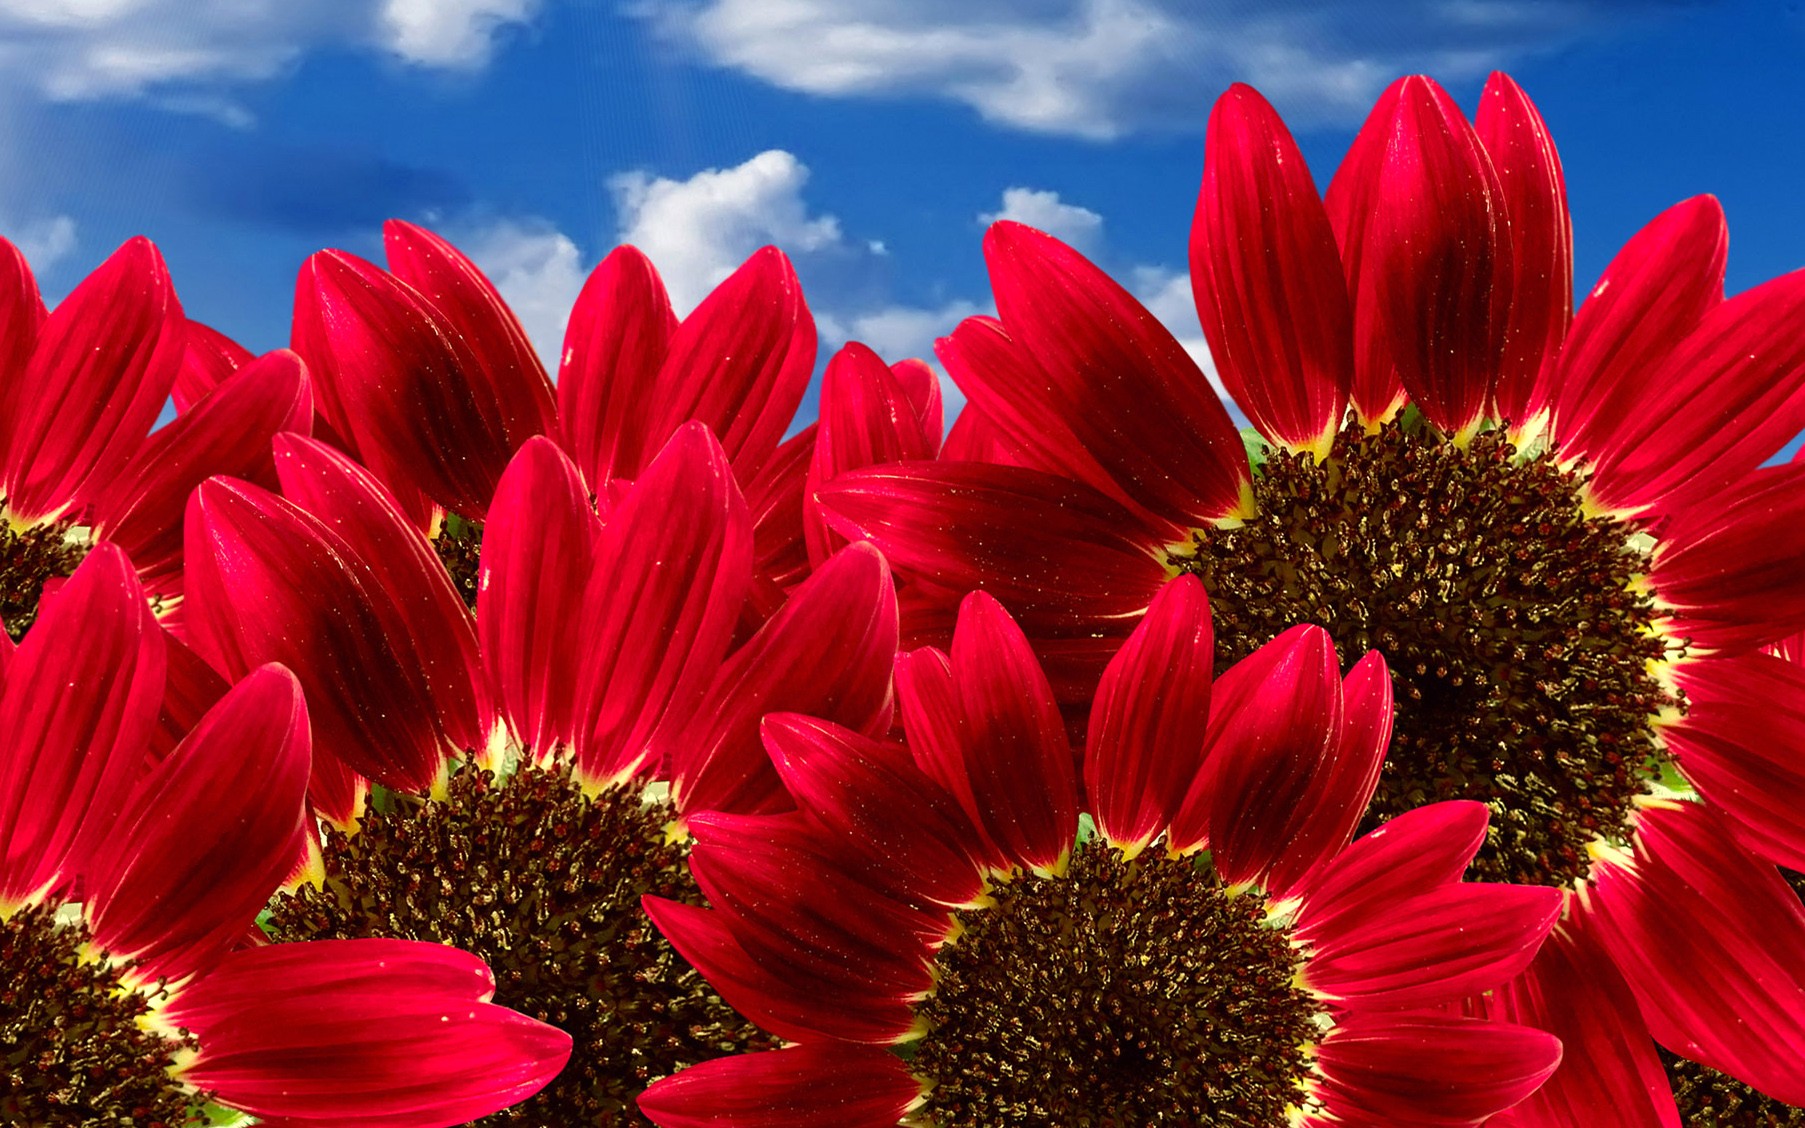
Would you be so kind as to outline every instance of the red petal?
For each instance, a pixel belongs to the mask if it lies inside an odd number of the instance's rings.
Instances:
[[[839,725],[793,714],[768,714],[760,726],[766,749],[801,812],[855,849],[862,852],[893,872],[892,889],[951,906],[967,905],[982,892],[983,880],[973,828],[960,807],[918,771],[909,759]]]
[[[425,791],[439,778],[453,746],[445,734],[424,670],[427,658],[417,652],[387,591],[360,578],[361,567],[347,557],[348,547],[321,522],[284,499],[246,483],[216,477],[203,483],[190,498],[186,520],[189,644],[217,670],[237,678],[268,662],[281,662],[297,675],[309,701],[316,760],[335,755],[360,773],[397,790]]]
[[[1483,414],[1503,357],[1513,266],[1501,185],[1472,127],[1444,91],[1425,77],[1406,78],[1399,94],[1379,187],[1367,268],[1377,272],[1378,304],[1404,387],[1429,420],[1448,434],[1473,429]]]
[[[155,578],[146,585],[150,594],[170,601],[181,594],[182,517],[189,492],[209,475],[222,474],[254,480],[269,487],[276,484],[270,442],[279,431],[307,431],[314,412],[307,373],[296,354],[279,349],[240,368],[180,416],[152,434],[108,488],[96,495],[90,518],[96,536],[112,540],[127,551],[142,574]]]
[[[183,413],[222,383],[233,373],[253,359],[254,353],[222,333],[200,322],[189,319],[185,325],[186,346],[182,363],[170,392],[178,413]]]
[[[643,908],[675,950],[703,976],[728,1005],[763,1028],[791,1041],[827,1035],[835,1039],[879,1044],[895,1042],[911,1031],[915,1021],[911,1004],[893,994],[874,990],[860,993],[840,984],[828,991],[813,983],[801,987],[778,974],[778,969],[756,962],[730,931],[725,915],[699,907],[650,896],[643,899]]]
[[[1330,183],[1323,202],[1339,244],[1354,322],[1354,374],[1350,399],[1361,422],[1370,425],[1391,418],[1403,405],[1406,398],[1381,311],[1381,275],[1373,266],[1380,178],[1402,88],[1408,80],[1400,77],[1385,90],[1374,106]]]
[[[478,362],[471,376],[481,381],[485,406],[491,405],[512,447],[535,435],[556,433],[557,413],[553,388],[526,333],[495,287],[469,258],[435,233],[396,218],[384,224],[384,245],[391,271],[426,297],[454,331],[466,341]]]
[[[690,821],[694,836],[690,867],[710,906],[726,917],[729,929],[751,957],[773,977],[801,989],[912,999],[932,989],[931,951],[952,929],[949,911],[938,905],[918,906],[895,898],[821,856],[839,851],[796,815],[736,816],[707,811]]]
[[[673,800],[680,811],[760,809],[781,793],[781,785],[759,741],[759,720],[769,712],[796,712],[815,716],[873,736],[890,728],[893,672],[898,638],[896,599],[889,571],[880,553],[866,545],[852,545],[840,551],[798,589],[778,613],[723,665],[704,698],[669,717],[652,741],[670,771]]]
[[[1519,432],[1546,408],[1552,364],[1573,316],[1572,237],[1562,169],[1554,143],[1537,108],[1513,79],[1495,71],[1487,82],[1475,120],[1476,133],[1497,173],[1511,251],[1511,296],[1502,364],[1494,391],[1494,415],[1512,422]]]
[[[1172,823],[1170,845],[1181,850],[1207,841],[1217,870],[1230,885],[1262,879],[1278,859],[1287,854],[1317,814],[1316,805],[1342,799],[1323,795],[1317,776],[1331,770],[1340,747],[1343,712],[1340,673],[1332,640],[1319,626],[1293,627],[1226,671],[1215,683],[1201,771],[1195,776]]]
[[[976,591],[962,602],[950,659],[959,725],[953,739],[916,747],[916,753],[958,758],[930,772],[957,796],[971,818],[1002,851],[1008,863],[1041,871],[1056,869],[1073,846],[1077,830],[1077,790],[1073,758],[1051,689],[1019,628],[995,599]],[[898,679],[911,732],[923,726],[923,695],[912,691],[914,667],[899,666]]]
[[[1551,1035],[1525,1027],[1432,1015],[1383,1015],[1356,1013],[1345,1017],[1318,1049],[1318,1063],[1329,1080],[1322,1095],[1331,1115],[1357,1121],[1369,1117],[1381,1124],[1421,1126],[1475,1126],[1534,1092],[1554,1071],[1561,1058],[1561,1044]]]
[[[95,546],[54,599],[45,601],[36,622],[9,662],[0,698],[0,732],[6,733],[6,755],[0,758],[0,904],[9,910],[74,874],[87,859],[97,839],[111,828],[143,766],[163,695],[165,672],[164,635],[149,612],[129,561],[116,547],[104,542]]]
[[[487,396],[476,355],[445,318],[416,290],[364,260],[335,250],[312,255],[300,272],[294,313],[293,348],[307,360],[315,380],[320,409],[332,426],[352,441],[361,460],[398,494],[415,488],[446,509],[481,520],[513,449],[497,404]]]
[[[593,491],[615,476],[636,477],[664,438],[645,429],[656,392],[656,380],[678,324],[664,287],[652,263],[634,247],[624,245],[611,252],[590,274],[573,308],[566,333],[556,393],[563,444]]]
[[[301,843],[310,757],[309,726],[299,684],[285,668],[271,665],[255,671],[226,694],[168,759],[138,785],[123,817],[96,851],[96,864],[85,874],[87,920],[96,943],[114,957],[136,960],[130,975],[140,982],[179,981],[208,966],[233,947],[288,872]]]
[[[1486,990],[1516,976],[1527,966],[1562,911],[1562,892],[1550,887],[1453,882],[1392,902],[1390,911],[1374,915],[1348,927],[1317,932],[1303,973],[1309,986],[1351,1006],[1390,1009],[1428,1008]]]
[[[552,440],[536,436],[524,444],[501,479],[483,533],[476,621],[486,668],[519,739],[540,759],[572,743],[577,672],[577,631],[587,583],[594,570],[601,528],[576,468]]]
[[[928,433],[904,384],[874,351],[854,341],[840,350],[827,364],[820,397],[820,423],[804,490],[804,530],[810,562],[817,566],[845,541],[830,530],[814,494],[819,485],[846,471],[898,461],[932,459],[938,448],[938,435]]]
[[[1210,712],[1213,639],[1208,601],[1203,586],[1195,577],[1182,576],[1160,590],[1144,618],[1104,672],[1089,717],[1082,767],[1087,804],[1100,832],[1112,843],[1139,851],[1168,826],[1203,760],[1203,743]]]
[[[1682,803],[1640,812],[1632,862],[1595,864],[1590,894],[1582,899],[1584,929],[1611,955],[1635,995],[1652,1035],[1663,1045],[1790,1104],[1805,1105],[1805,1077],[1797,1066],[1805,1057],[1805,906],[1773,867],[1747,856],[1721,815],[1698,803]]]
[[[739,480],[751,480],[770,457],[791,422],[813,372],[817,331],[788,258],[774,247],[758,250],[702,302],[675,331],[650,396],[633,406],[642,421],[644,448],[654,450],[685,421],[698,420],[719,437]],[[617,476],[636,476],[637,468],[616,462],[610,471]]]
[[[1521,1023],[1555,1034],[1563,1045],[1563,1063],[1546,1084],[1509,1113],[1511,1128],[1682,1128],[1670,1084],[1628,988],[1612,964],[1595,947],[1563,926],[1555,928],[1525,974],[1503,984],[1480,1000],[1487,1017]]]
[[[755,478],[745,484],[746,500],[753,522],[754,552],[754,581],[742,619],[742,635],[749,635],[780,607],[789,590],[808,576],[811,564],[805,539],[805,496],[809,467],[814,456],[819,427],[812,423],[780,445]]]
[[[274,439],[275,460],[285,496],[332,530],[339,541],[335,545],[369,591],[383,593],[385,608],[396,612],[395,625],[408,636],[431,702],[434,717],[453,746],[482,753],[487,747],[500,721],[480,658],[473,617],[431,545],[397,508],[391,495],[367,470],[320,441],[286,433]]]
[[[12,419],[24,410],[21,399],[28,394],[23,378],[46,317],[46,310],[35,279],[23,254],[10,242],[0,238],[0,343],[0,419]],[[9,431],[0,425],[0,467],[6,465],[5,445]]]
[[[1193,293],[1212,358],[1225,386],[1263,434],[1292,448],[1325,451],[1345,412],[1353,369],[1351,312],[1334,233],[1304,159],[1279,116],[1255,90],[1238,82],[1218,99],[1209,119],[1202,184],[1191,231],[1190,258]]]
[[[832,1042],[810,1042],[773,1051],[720,1058],[691,1067],[650,1087],[639,1099],[640,1111],[663,1128],[893,1128],[903,1115],[920,1103],[923,1084],[911,1075],[903,1061],[887,1051]]]
[[[1805,626],[1805,583],[1801,583],[1800,560],[1805,551],[1805,463],[1755,470],[1709,505],[1697,506],[1674,517],[1663,533],[1648,580],[1657,594],[1658,605],[1670,614],[1666,631],[1691,643],[1694,649],[1737,652],[1774,642]]]
[[[528,1098],[560,1071],[570,1055],[570,1038],[561,1031],[489,1002],[494,980],[479,958],[440,944],[405,940],[359,939],[273,945],[236,951],[180,993],[164,1013],[167,1020],[191,1030],[201,1042],[199,1056],[181,1068],[180,1078],[223,1104],[258,1116],[386,1126],[453,1124],[482,1116]]]
[[[1805,426],[1805,271],[1797,271],[1749,290],[1711,309],[1644,379],[1632,413],[1609,452],[1600,455],[1591,490],[1604,507],[1632,509],[1657,503],[1667,512],[1695,503],[1715,501],[1716,495],[1776,453]]]
[[[1782,658],[1758,652],[1732,658],[1683,663],[1676,668],[1678,683],[1687,696],[1686,717],[1663,730],[1663,740],[1683,773],[1703,797],[1736,820],[1738,835],[1753,849],[1777,864],[1805,871],[1805,670]]]
[[[1435,802],[1406,812],[1360,838],[1308,878],[1296,918],[1297,933],[1303,939],[1351,930],[1364,921],[1389,913],[1397,902],[1459,880],[1485,838],[1488,815],[1485,805],[1470,801]]]
[[[166,678],[162,705],[157,728],[150,740],[148,764],[154,765],[167,758],[207,712],[230,688],[229,683],[188,647],[167,632],[165,627]]]
[[[1034,355],[1048,378],[1037,392],[1054,406],[1064,424],[1132,500],[1164,518],[1185,525],[1202,525],[1241,511],[1247,505],[1250,477],[1244,446],[1226,411],[1184,349],[1129,293],[1073,249],[1034,229],[1006,221],[993,224],[985,238],[985,254],[1003,325]]]
[[[890,365],[893,376],[900,382],[914,407],[919,429],[927,438],[930,451],[937,451],[942,444],[945,428],[943,397],[939,379],[934,370],[927,362],[918,358],[905,358]]]
[[[966,317],[949,336],[936,341],[940,360],[970,400],[954,435],[975,448],[963,451],[955,441],[941,456],[948,461],[967,460],[1024,466],[1050,474],[1076,479],[1130,509],[1141,522],[1160,528],[1163,540],[1183,539],[1183,526],[1140,507],[1064,420],[1065,406],[1047,394],[1053,381],[1028,349],[992,317]],[[991,432],[988,443],[970,437],[976,431]]]
[[[1120,631],[1144,610],[1168,578],[1157,547],[1125,508],[1081,484],[1028,469],[970,463],[900,463],[848,473],[822,485],[817,493],[834,526],[846,535],[872,540],[902,575],[922,578],[948,591],[988,590],[1037,631],[1087,632],[1111,624]]]
[[[105,487],[136,451],[160,413],[181,363],[185,345],[182,314],[162,258],[148,239],[132,238],[77,286],[43,323],[34,351],[0,420],[0,449],[7,456],[0,474],[0,492],[13,519],[25,522],[53,515],[93,490]]]
[[[1343,681],[1343,719],[1336,754],[1311,776],[1311,793],[1303,804],[1315,813],[1300,829],[1290,848],[1279,856],[1266,878],[1266,889],[1278,898],[1291,897],[1312,869],[1327,863],[1347,846],[1365,813],[1385,763],[1393,721],[1393,699],[1389,671],[1380,653],[1371,651],[1356,664]]]
[[[749,576],[752,543],[749,517],[723,450],[703,426],[685,423],[640,478],[605,525],[581,615],[574,746],[579,773],[598,784],[631,774],[645,761],[652,732],[671,702],[693,702],[715,676],[734,629]]]
[[[1563,457],[1586,456],[1594,459],[1613,453],[1630,438],[1630,422],[1643,403],[1648,376],[1708,312],[1722,302],[1727,232],[1721,207],[1713,196],[1698,196],[1669,208],[1645,226],[1617,253],[1576,315],[1559,354],[1550,387],[1551,429]]]

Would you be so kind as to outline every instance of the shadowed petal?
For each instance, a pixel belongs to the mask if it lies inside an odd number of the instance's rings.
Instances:
[[[441,778],[451,749],[423,670],[425,664],[386,590],[363,581],[346,545],[319,521],[290,502],[248,483],[213,477],[198,487],[188,502],[185,538],[188,582],[189,644],[218,671],[237,678],[268,662],[281,662],[300,680],[309,703],[316,762],[333,755],[363,775],[401,791],[423,792]],[[343,787],[333,803],[316,788],[312,798],[330,811],[342,805]]]
[[[185,324],[186,346],[182,363],[171,390],[171,395],[178,413],[184,412],[214,389],[233,373],[253,359],[256,354],[217,330],[190,318]]]
[[[1213,361],[1226,387],[1262,434],[1288,447],[1325,452],[1345,412],[1353,369],[1351,312],[1334,233],[1303,157],[1274,109],[1251,87],[1237,83],[1218,99],[1209,118],[1202,183],[1191,230],[1190,261],[1193,294]]]
[[[1056,407],[1064,424],[1133,501],[1180,525],[1200,525],[1243,511],[1250,501],[1250,474],[1242,441],[1227,413],[1187,353],[1163,326],[1118,284],[1068,246],[1032,228],[1005,220],[991,225],[983,244],[1002,323],[1033,355],[1048,378],[1038,393]]]
[[[748,635],[778,610],[790,589],[803,580],[812,568],[805,537],[805,506],[807,480],[819,432],[819,424],[811,424],[781,444],[752,480],[745,483],[745,496],[753,524],[754,550],[754,581],[742,616],[741,637]]]
[[[1121,632],[1144,611],[1167,578],[1156,543],[1121,505],[1079,483],[1023,468],[972,463],[916,462],[853,471],[822,485],[817,492],[833,526],[846,535],[871,540],[903,576],[927,580],[946,591],[987,590],[1035,629],[1091,630],[1115,623]]]
[[[480,521],[513,449],[496,405],[486,397],[475,353],[425,297],[410,286],[360,258],[338,251],[323,251],[309,258],[298,279],[291,346],[306,359],[315,380],[320,409],[334,429],[353,441],[359,458],[398,495],[416,489],[442,507]]]
[[[481,662],[473,617],[431,545],[400,511],[390,493],[362,466],[318,440],[286,433],[274,439],[273,450],[284,495],[328,527],[341,543],[341,554],[367,589],[383,593],[385,610],[392,609],[416,656],[435,718],[454,747],[484,753],[500,720]]]
[[[15,418],[25,409],[21,398],[29,394],[23,378],[46,317],[46,309],[34,276],[23,254],[10,242],[0,237],[0,419]],[[11,430],[0,425],[0,468],[7,464],[6,444]]]
[[[555,433],[557,424],[554,393],[538,355],[519,322],[488,278],[462,253],[435,233],[396,218],[384,223],[384,245],[391,272],[427,297],[453,330],[467,341],[478,363],[470,375],[481,383],[482,403],[493,412],[509,442],[515,449],[530,436]]]

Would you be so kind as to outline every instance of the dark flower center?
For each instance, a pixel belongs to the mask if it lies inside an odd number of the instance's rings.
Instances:
[[[1293,982],[1299,960],[1283,930],[1265,924],[1266,898],[1256,893],[1230,894],[1207,865],[1148,853],[1126,862],[1116,849],[1094,841],[1079,847],[1064,878],[1024,876],[997,890],[994,907],[958,914],[964,933],[938,953],[938,985],[919,1010],[931,1029],[913,1048],[911,1069],[934,1082],[919,1116],[939,1128],[1139,1128],[1143,1126],[1279,1128],[1289,1123],[1287,1109],[1308,1104],[1309,1045],[1320,1038],[1315,1005]]]
[[[468,606],[475,608],[479,587],[479,571],[482,534],[482,524],[448,513],[432,543],[434,548],[452,580],[455,588]]]
[[[139,1128],[180,1128],[199,1117],[206,1097],[185,1091],[168,1074],[177,1054],[197,1047],[194,1039],[182,1033],[172,1037],[141,1028],[138,1022],[164,994],[162,986],[141,991],[121,990],[118,970],[80,956],[89,934],[81,924],[57,924],[53,910],[35,905],[19,910],[0,927],[0,1123],[53,1126],[135,1125]]]
[[[494,1001],[561,1028],[573,1036],[574,1053],[566,1069],[533,1099],[479,1121],[484,1125],[650,1125],[633,1102],[650,1082],[695,1062],[773,1043],[729,1008],[659,935],[639,906],[645,893],[701,904],[683,844],[666,841],[673,808],[645,800],[637,788],[618,788],[587,798],[565,770],[524,767],[503,779],[467,766],[454,774],[443,801],[391,795],[382,810],[370,810],[353,836],[330,829],[325,846],[325,888],[309,885],[276,898],[267,928],[281,942],[324,938],[395,937],[449,943],[487,960],[498,982]]]
[[[66,539],[72,522],[56,521],[19,529],[0,519],[0,619],[4,620],[7,632],[15,642],[21,640],[36,617],[40,597],[47,581],[71,576],[87,551],[82,543]]]
[[[1428,802],[1457,798],[1484,801],[1492,811],[1491,828],[1471,872],[1478,879],[1566,885],[1587,875],[1587,842],[1625,837],[1634,805],[1658,770],[1652,720],[1660,710],[1679,705],[1649,671],[1669,650],[1651,630],[1652,599],[1630,585],[1651,566],[1636,525],[1583,511],[1579,479],[1546,454],[1521,457],[1501,430],[1481,433],[1463,450],[1419,427],[1392,422],[1370,436],[1352,424],[1337,437],[1328,458],[1273,451],[1254,478],[1259,514],[1241,527],[1200,531],[1169,563],[1202,579],[1212,599],[1218,673],[1298,621],[1322,624],[1345,656],[1376,647],[1391,665],[1397,708],[1394,737],[1366,828]]]

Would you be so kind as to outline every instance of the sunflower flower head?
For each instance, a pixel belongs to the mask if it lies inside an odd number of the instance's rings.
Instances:
[[[1554,889],[1460,880],[1485,831],[1486,810],[1473,802],[1429,805],[1350,842],[1386,750],[1391,700],[1383,661],[1368,655],[1344,677],[1324,631],[1299,627],[1213,678],[1209,613],[1201,584],[1186,576],[1167,587],[1103,675],[1081,761],[1073,757],[1050,685],[1011,616],[982,592],[964,600],[950,655],[930,648],[905,654],[897,675],[908,747],[880,743],[811,717],[768,716],[764,739],[799,808],[793,815],[696,815],[691,866],[711,908],[647,900],[656,922],[735,1007],[792,1045],[708,1062],[651,1087],[640,1105],[660,1126],[813,1123],[922,1126],[1195,1124],[1272,1127],[1358,1120],[1475,1124],[1536,1088],[1558,1061],[1558,1043],[1536,1030],[1446,1013],[1445,1005],[1511,977],[1530,961],[1560,911]]]

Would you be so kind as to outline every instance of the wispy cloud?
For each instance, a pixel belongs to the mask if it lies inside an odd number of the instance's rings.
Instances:
[[[982,4],[944,0],[641,0],[632,8],[665,37],[710,62],[791,90],[830,96],[928,97],[965,103],[991,122],[1024,130],[1107,139],[1144,128],[1200,128],[1210,99],[1233,80],[1253,82],[1297,121],[1356,119],[1384,83],[1400,72],[1429,71],[1449,80],[1476,75],[1639,17],[1680,7],[1676,0],[1401,0],[1385,5],[1339,0],[1005,0]]]
[[[173,109],[200,108],[209,115],[242,119],[244,112],[219,93],[244,83],[265,81],[289,72],[308,51],[324,48],[361,48],[386,54],[408,64],[431,68],[471,69],[485,63],[502,34],[537,17],[540,0],[213,0],[0,0],[0,78],[58,102],[148,96]]]

